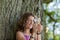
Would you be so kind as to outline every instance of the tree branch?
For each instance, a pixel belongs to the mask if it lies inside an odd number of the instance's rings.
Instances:
[[[48,15],[53,21],[57,22],[50,14],[46,13],[44,14]]]

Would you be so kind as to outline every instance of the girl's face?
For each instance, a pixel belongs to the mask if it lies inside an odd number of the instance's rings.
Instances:
[[[33,16],[29,16],[26,23],[26,27],[27,29],[31,29],[33,27],[34,21],[34,17]]]

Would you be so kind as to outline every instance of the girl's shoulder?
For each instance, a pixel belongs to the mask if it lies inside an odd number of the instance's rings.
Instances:
[[[24,38],[23,32],[19,31],[17,31],[16,35],[16,39],[20,39],[21,40],[22,39],[23,40]]]

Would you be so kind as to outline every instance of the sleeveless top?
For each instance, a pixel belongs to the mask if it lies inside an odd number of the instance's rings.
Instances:
[[[24,35],[25,39],[26,40],[30,40],[30,36],[28,35]],[[36,38],[33,40],[38,40]]]
[[[25,39],[25,40],[29,40],[30,38],[30,36],[29,35],[24,35]]]

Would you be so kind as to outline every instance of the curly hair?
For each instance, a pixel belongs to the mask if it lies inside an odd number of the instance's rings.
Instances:
[[[17,25],[18,27],[18,31],[24,31],[24,29],[26,25],[26,21],[27,21],[29,16],[33,16],[33,17],[35,16],[31,13],[27,12],[23,14],[20,18]]]
[[[26,21],[27,21],[29,16],[33,16],[35,19],[35,17],[32,13],[28,12],[27,12],[23,14],[19,19],[17,23],[17,27],[14,33],[14,38],[12,39],[16,40],[16,32],[19,31],[24,32],[24,29],[26,25]],[[30,28],[30,33],[34,32],[33,31],[33,27],[31,30]]]

